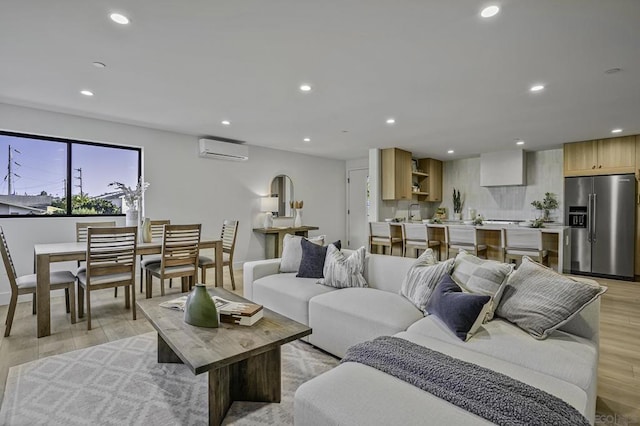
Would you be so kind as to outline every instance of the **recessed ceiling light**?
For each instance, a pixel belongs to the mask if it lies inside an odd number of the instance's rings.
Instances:
[[[453,154],[454,152],[454,150],[448,150],[447,153],[449,154]]]
[[[396,120],[393,118],[388,118],[386,121],[386,123],[392,125],[390,124],[395,124]]]
[[[620,72],[623,69],[619,68],[612,68],[605,71],[606,74],[612,74]]]
[[[129,24],[130,20],[125,16],[119,13],[114,13],[110,14],[110,19],[115,22],[119,24],[124,25]]]
[[[311,91],[312,88],[311,87],[309,84],[303,84],[299,86],[300,90],[304,92],[308,92]]]
[[[311,139],[307,137],[308,138],[304,138],[303,141],[306,142],[310,142],[311,140]]]
[[[90,97],[95,95],[94,94],[92,91],[86,90],[82,90],[79,92],[83,95],[88,96]]]
[[[620,133],[624,130],[620,128],[615,128],[617,129],[614,129],[610,132],[613,133]]]
[[[232,123],[228,120],[223,120],[222,122],[221,120],[221,124],[227,126],[228,126]]]
[[[526,143],[522,140],[519,140],[515,143],[518,145],[523,145]]]
[[[484,18],[487,18],[492,17],[499,13],[500,9],[497,5],[492,5],[487,7],[482,10],[480,15]]]
[[[101,62],[94,62],[91,64],[97,68],[105,68],[106,66],[107,65]]]
[[[537,92],[542,90],[546,87],[543,85],[535,85],[530,88],[530,91],[535,92]]]

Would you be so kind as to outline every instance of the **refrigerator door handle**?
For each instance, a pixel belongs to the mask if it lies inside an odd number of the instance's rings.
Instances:
[[[588,197],[587,214],[587,239],[590,244],[592,241],[591,234],[592,236],[592,220],[593,222],[592,213],[592,199],[593,195],[589,193]]]
[[[597,240],[596,235],[597,228],[596,230],[596,220],[597,200],[597,194],[593,193],[593,205],[592,210],[593,214],[592,231],[592,243],[596,243]]]

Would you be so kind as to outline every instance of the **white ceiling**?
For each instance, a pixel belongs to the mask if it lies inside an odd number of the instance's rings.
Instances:
[[[490,20],[479,18],[479,11],[489,3],[475,0],[218,0],[92,0],[0,0],[0,102],[34,107],[191,134],[195,136],[211,135],[242,140],[252,144],[342,159],[366,157],[368,148],[398,146],[418,154],[442,159],[466,157],[485,152],[515,148],[514,139],[525,139],[525,149],[540,149],[571,141],[609,137],[614,127],[624,128],[622,135],[640,133],[640,0],[497,0],[502,12]],[[116,25],[107,16],[117,10],[131,18],[129,26]],[[528,88],[536,82],[548,86],[542,93],[529,93]],[[313,85],[313,92],[303,95],[297,88],[305,81]],[[82,88],[96,92],[92,99],[78,94]],[[104,70],[91,66],[94,60],[106,63]],[[397,118],[394,127],[384,124],[388,116]],[[618,74],[605,74],[605,69],[622,68]],[[219,123],[224,118],[233,122],[228,128]]]

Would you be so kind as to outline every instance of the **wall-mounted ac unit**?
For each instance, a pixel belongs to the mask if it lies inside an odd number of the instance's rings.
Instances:
[[[206,158],[237,161],[244,161],[248,160],[248,146],[236,143],[226,142],[213,139],[201,138],[203,139],[199,139],[199,156]]]

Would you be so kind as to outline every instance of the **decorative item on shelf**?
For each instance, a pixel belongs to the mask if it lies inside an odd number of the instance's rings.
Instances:
[[[197,283],[195,287],[189,294],[186,301],[184,311],[184,321],[189,324],[200,327],[215,328],[219,327],[219,315],[215,303],[207,291],[205,284]]]
[[[304,204],[303,200],[299,200],[301,201],[292,201],[293,205],[293,209],[294,208],[296,213],[295,214],[294,227],[298,228],[302,226],[303,225],[302,218],[302,209]]]
[[[265,213],[265,216],[263,224],[263,228],[269,228],[273,227],[273,212],[278,210],[278,206],[279,198],[270,196],[261,198],[261,211]]]
[[[529,226],[532,228],[543,228],[544,226],[544,222],[545,222],[543,218],[538,218],[532,221],[531,221]]]
[[[142,242],[146,243],[150,243],[152,240],[151,225],[151,221],[148,217],[143,219],[142,230],[141,234]]]
[[[453,198],[454,220],[461,220],[462,207],[463,203],[460,191],[454,188],[453,191]]]
[[[412,192],[419,192],[420,190],[420,189],[419,185],[415,184],[412,187]]]
[[[545,222],[549,222],[553,221],[549,218],[550,211],[557,209],[559,206],[558,200],[556,198],[555,194],[549,192],[545,192],[545,197],[542,201],[536,200],[531,203],[533,207],[542,213],[541,219]]]
[[[438,218],[440,221],[445,220],[447,217],[447,211],[446,207],[438,207],[434,216],[434,219]]]
[[[482,216],[478,214],[472,221],[473,225],[478,226],[482,226],[483,224],[483,220],[484,220]]]
[[[139,217],[139,204],[142,198],[143,194],[149,186],[149,183],[145,182],[140,178],[135,189],[132,189],[120,182],[113,182],[108,185],[113,186],[122,192],[122,196],[128,209],[126,212],[126,226],[140,226]]]
[[[416,159],[412,159],[412,172],[418,172],[418,160]]]

